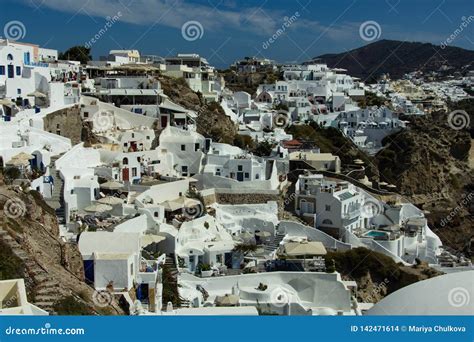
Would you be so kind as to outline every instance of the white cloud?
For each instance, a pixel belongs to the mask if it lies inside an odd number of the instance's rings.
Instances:
[[[122,14],[121,20],[129,23],[146,26],[153,25],[162,25],[170,27],[179,28],[188,20],[198,20],[204,27],[205,31],[211,32],[215,30],[237,29],[263,35],[273,34],[277,24],[274,18],[283,18],[285,14],[256,7],[243,7],[233,6],[231,2],[226,2],[224,7],[222,4],[214,8],[211,2],[206,2],[206,5],[190,3],[182,0],[66,0],[23,0],[27,5],[45,7],[75,15],[86,15],[104,18],[115,15],[119,10]]]

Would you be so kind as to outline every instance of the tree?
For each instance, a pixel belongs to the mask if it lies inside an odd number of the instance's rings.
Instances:
[[[90,55],[91,49],[84,46],[74,46],[62,53],[59,53],[58,58],[58,59],[63,60],[71,60],[78,61],[82,64],[85,64],[92,59],[92,56]]]
[[[257,246],[253,244],[240,243],[234,247],[233,251],[244,255],[245,256],[248,254],[257,250]]]

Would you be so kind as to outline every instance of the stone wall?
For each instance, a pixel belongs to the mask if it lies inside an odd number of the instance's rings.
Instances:
[[[80,110],[79,106],[75,106],[68,108],[59,110],[49,114],[44,118],[44,130],[49,132],[55,134],[71,139],[73,145],[77,144],[81,142],[82,126],[82,120],[80,114]]]

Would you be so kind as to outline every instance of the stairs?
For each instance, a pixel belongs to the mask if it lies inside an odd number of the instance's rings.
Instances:
[[[279,248],[281,242],[285,236],[284,234],[277,233],[271,240],[270,242],[264,245],[264,250],[269,253],[273,252]]]
[[[177,277],[179,273],[176,264],[175,260],[175,256],[174,254],[170,254],[168,255],[167,256],[164,265],[167,266],[170,271],[170,272],[175,280],[176,281],[177,281]]]
[[[65,224],[66,222],[65,218],[64,201],[64,183],[60,176],[59,172],[60,171],[56,170],[55,163],[62,155],[59,155],[51,157],[50,170],[50,174],[54,180],[54,186],[51,199],[45,199],[45,200],[49,206],[55,210],[58,220],[59,224]]]
[[[0,227],[0,240],[4,242],[11,250],[14,255],[20,259],[25,266],[25,284],[28,288],[32,288],[34,293],[34,300],[33,304],[44,310],[49,312],[50,314],[54,314],[54,304],[57,300],[61,292],[61,290],[58,282],[54,280],[51,280],[51,277],[47,271],[42,267],[38,263],[32,256],[23,250],[21,245],[6,231]]]

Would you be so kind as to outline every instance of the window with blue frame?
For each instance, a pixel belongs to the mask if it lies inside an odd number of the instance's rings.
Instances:
[[[1,65],[0,66],[0,75],[5,75],[5,66]]]
[[[30,54],[29,52],[25,52],[24,55],[24,64],[29,65],[30,63]]]
[[[21,75],[21,68],[22,67],[18,66],[16,68],[16,75],[19,76]]]

